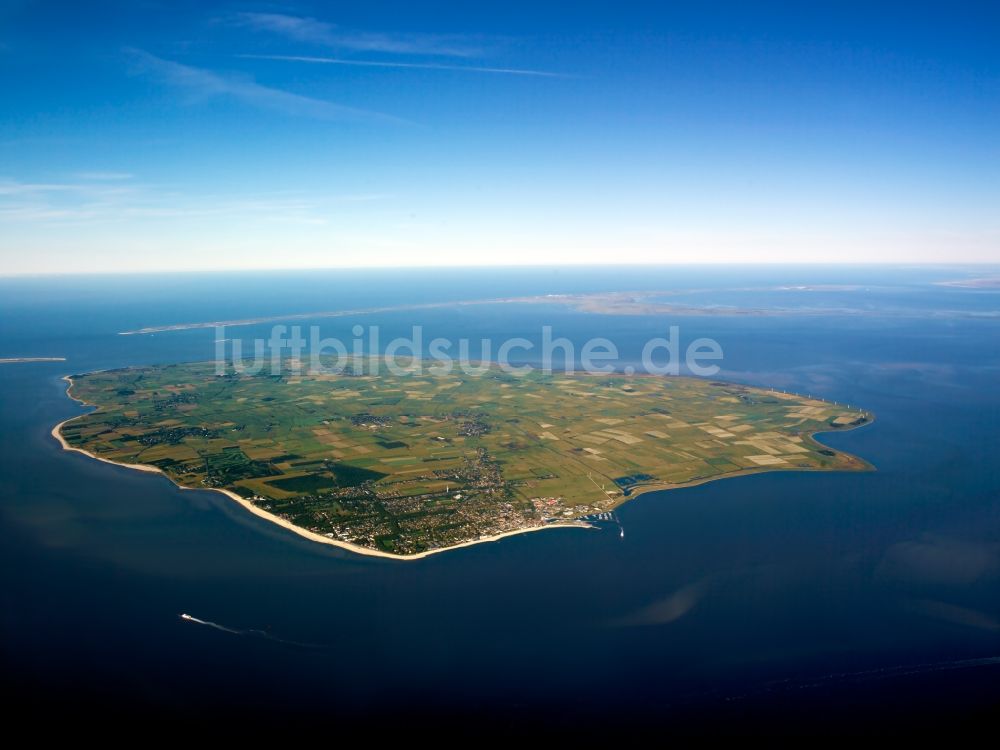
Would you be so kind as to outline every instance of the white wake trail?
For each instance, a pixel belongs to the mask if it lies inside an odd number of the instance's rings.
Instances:
[[[260,629],[248,629],[244,630],[231,628],[214,622],[201,619],[186,613],[182,613],[178,615],[182,620],[199,625],[207,626],[226,633],[239,636],[253,636],[283,644],[289,645],[301,648],[317,649],[326,648],[319,644],[304,643],[280,638]]]
[[[185,613],[179,615],[181,619],[189,622],[214,628],[221,631],[236,635],[245,635],[247,631],[244,631],[230,628],[211,621],[206,621]]]

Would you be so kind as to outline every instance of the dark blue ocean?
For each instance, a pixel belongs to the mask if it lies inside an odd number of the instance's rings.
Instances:
[[[939,286],[937,281],[998,273],[998,269],[773,267],[439,271],[352,271],[270,274],[26,278],[0,280],[0,357],[61,356],[66,362],[0,365],[0,673],[8,706],[45,713],[103,707],[175,716],[251,716],[281,721],[320,714],[332,733],[380,719],[414,726],[438,720],[496,727],[585,726],[595,731],[654,725],[667,731],[761,724],[835,729],[847,723],[950,722],[982,714],[1000,702],[1000,291]],[[180,491],[166,480],[61,451],[49,430],[84,408],[66,397],[62,375],[113,367],[212,359],[215,334],[210,328],[121,337],[119,331],[187,322],[473,299],[615,290],[658,290],[673,303],[718,307],[701,316],[617,316],[586,314],[551,305],[482,305],[301,321],[348,340],[353,325],[378,325],[386,339],[422,324],[425,337],[538,338],[542,324],[574,342],[601,335],[615,342],[624,361],[636,361],[646,340],[680,325],[682,341],[713,336],[724,349],[722,378],[801,391],[861,406],[876,414],[874,425],[821,439],[870,461],[878,471],[864,474],[771,473],[642,496],[619,509],[623,530],[546,530],[404,563],[362,556],[302,539],[251,515],[217,493]],[[231,330],[232,336],[265,336],[271,323]],[[182,621],[182,611],[221,627]],[[781,313],[744,315],[743,307]]]

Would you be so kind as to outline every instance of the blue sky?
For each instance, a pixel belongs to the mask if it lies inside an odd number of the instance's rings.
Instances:
[[[986,3],[887,4],[851,3],[385,3],[0,2],[0,273],[350,266],[740,262],[992,262],[1000,257],[1000,14]]]

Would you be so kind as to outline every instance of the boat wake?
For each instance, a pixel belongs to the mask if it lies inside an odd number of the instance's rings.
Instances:
[[[186,613],[180,613],[179,618],[184,621],[218,630],[232,635],[256,637],[287,645],[303,648],[315,649],[324,648],[324,646],[317,644],[312,644],[289,640],[278,637],[271,634],[266,631],[258,629],[237,629],[228,627],[215,622],[205,620],[198,618]]]
[[[207,626],[218,630],[236,635],[243,635],[249,632],[245,631],[229,628],[214,622],[202,620],[186,613],[183,613],[179,615],[181,619],[190,622],[200,625]]]

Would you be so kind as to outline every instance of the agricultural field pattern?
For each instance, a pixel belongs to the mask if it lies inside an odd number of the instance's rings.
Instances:
[[[334,544],[396,556],[412,556],[549,525],[583,524],[646,491],[668,489],[736,475],[773,470],[870,470],[867,462],[816,442],[813,433],[849,429],[870,421],[868,412],[808,397],[705,379],[645,375],[545,373],[512,374],[492,365],[481,374],[434,374],[412,361],[405,372],[368,374],[363,362],[353,362],[341,373],[297,373],[286,366],[276,374],[217,373],[213,362],[124,369],[72,376],[71,395],[98,408],[59,427],[65,445],[118,464],[155,466],[182,487],[226,489],[259,511]]]

